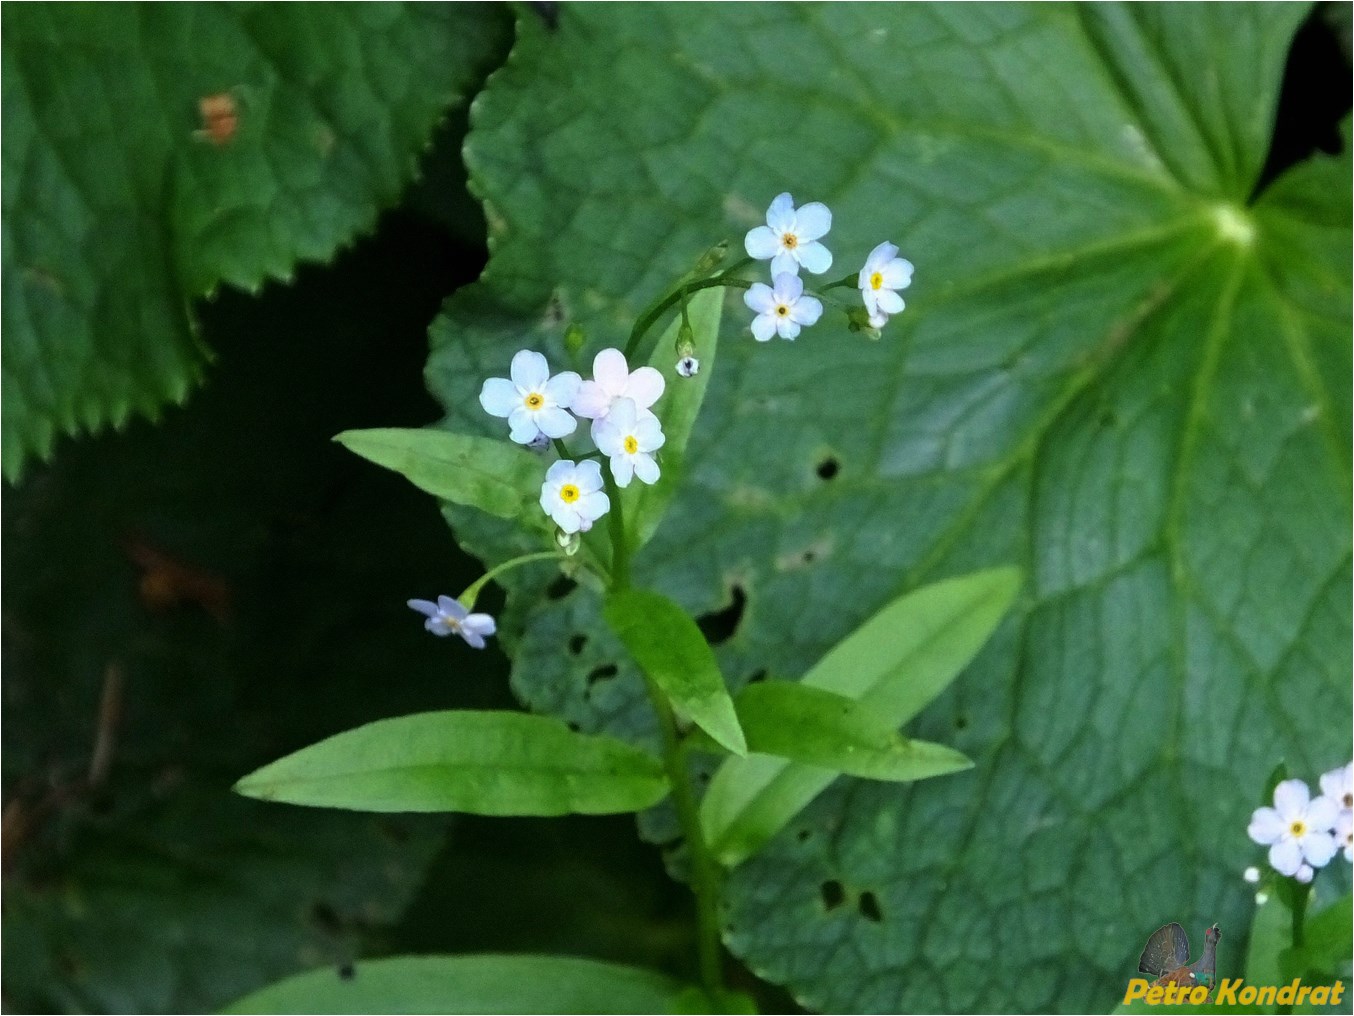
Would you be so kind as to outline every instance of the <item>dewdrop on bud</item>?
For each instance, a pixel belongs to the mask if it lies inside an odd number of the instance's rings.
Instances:
[[[710,272],[720,264],[726,257],[729,245],[727,239],[706,251],[698,260],[692,274],[699,276]]]
[[[693,356],[685,356],[678,360],[675,368],[678,375],[684,378],[689,378],[694,376],[699,372],[700,366],[699,360]]]
[[[560,529],[556,529],[555,539],[557,544],[565,555],[572,558],[577,553],[581,546],[581,537],[579,533],[567,533]]]
[[[585,345],[585,334],[581,326],[576,323],[570,323],[565,332],[563,340],[566,351],[572,356],[577,355]]]

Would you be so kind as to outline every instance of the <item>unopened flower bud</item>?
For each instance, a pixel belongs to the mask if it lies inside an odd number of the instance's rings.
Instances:
[[[1248,883],[1253,884],[1258,884],[1260,877],[1260,872],[1257,866],[1248,866],[1243,873],[1243,880]]]
[[[563,341],[567,352],[571,355],[577,355],[585,345],[585,333],[581,326],[576,323],[570,323],[565,332]]]
[[[712,272],[726,257],[729,245],[726,239],[708,250],[698,259],[692,275],[699,276]]]
[[[699,372],[700,366],[699,360],[693,356],[685,356],[678,360],[675,368],[678,375],[684,378],[689,378],[694,376]]]
[[[566,533],[562,530],[557,529],[555,536],[556,542],[566,556],[572,557],[577,553],[581,545],[581,538],[579,533]]]
[[[870,339],[877,340],[881,337],[879,330],[887,320],[886,316],[881,319],[871,314],[863,307],[856,307],[847,311],[848,323],[848,329],[852,332],[861,334]]]
[[[552,440],[544,433],[538,432],[526,445],[527,449],[534,452],[542,453],[549,449]]]

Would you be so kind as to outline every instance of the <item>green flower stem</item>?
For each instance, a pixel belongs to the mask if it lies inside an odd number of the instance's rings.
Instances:
[[[657,320],[675,304],[695,292],[708,288],[721,287],[748,289],[752,283],[748,281],[731,277],[751,262],[751,258],[744,258],[729,267],[726,271],[701,281],[681,283],[649,307],[637,320],[624,350],[627,361],[631,359],[644,336]]]
[[[610,505],[608,516],[609,533],[613,550],[611,571],[613,591],[620,591],[630,587],[629,561],[629,550],[626,539],[622,504],[619,490],[608,467],[604,472],[604,480]]]
[[[564,443],[562,439],[552,439],[553,446],[561,459],[571,460],[574,458]]]
[[[821,290],[823,292],[834,289],[848,286],[855,287],[858,285],[858,273],[853,273],[831,283],[824,285]]]
[[[551,559],[565,559],[565,555],[557,550],[531,553],[514,558],[500,564],[491,569],[462,592],[458,599],[467,610],[473,609],[474,604],[484,585],[498,575],[526,563]]]
[[[1309,886],[1296,883],[1291,914],[1291,926],[1292,942],[1295,949],[1301,949],[1305,944],[1305,916],[1309,898],[1311,894]]]

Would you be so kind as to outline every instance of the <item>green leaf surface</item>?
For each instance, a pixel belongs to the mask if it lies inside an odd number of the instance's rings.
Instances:
[[[479,384],[527,344],[562,362],[565,323],[581,323],[591,344],[571,366],[585,371],[595,349],[623,343],[636,316],[714,242],[758,226],[776,193],[830,205],[835,279],[887,238],[917,267],[905,309],[874,343],[849,332],[834,307],[794,342],[754,343],[739,293],[727,294],[717,361],[687,452],[687,479],[634,565],[634,577],[703,621],[732,690],[762,672],[793,680],[894,597],[938,580],[1016,562],[1028,579],[1018,611],[907,732],[972,756],[974,772],[905,787],[841,779],[728,880],[726,943],[761,976],[787,985],[808,1008],[832,1011],[1106,1011],[1119,1001],[1141,942],[1162,923],[1243,928],[1253,903],[1237,873],[1255,860],[1244,827],[1278,758],[1309,776],[1347,761],[1350,741],[1350,161],[1318,153],[1259,189],[1289,42],[1306,9],[1296,5],[716,5],[693,7],[563,5],[556,31],[522,15],[514,54],[477,100],[465,154],[491,230],[492,258],[479,283],[456,294],[435,326],[427,377],[454,430],[494,434],[473,400]],[[515,583],[502,619],[517,693],[535,709],[645,742],[655,737],[641,682],[601,620],[601,598],[587,586],[550,592]],[[506,524],[450,511],[460,541],[492,560],[522,545]],[[825,906],[822,885],[836,882],[855,905]]]
[[[658,760],[609,736],[576,734],[554,719],[507,712],[463,710],[427,713],[382,720],[331,737],[251,773],[236,784],[235,790],[246,796],[287,803],[381,812],[455,811],[499,816],[552,816],[570,813],[601,814],[639,810],[665,797],[667,785]]]
[[[1022,580],[1014,569],[999,569],[934,584],[902,597],[879,612],[829,652],[801,681],[806,688],[826,691],[850,699],[880,727],[894,730],[911,719],[953,681],[986,641],[1010,607]],[[701,807],[702,822],[713,852],[727,865],[739,864],[767,842],[839,775],[820,767],[758,755],[745,760],[727,759],[711,782]],[[969,767],[963,754],[932,744],[915,761],[927,776]]]
[[[393,429],[346,431],[333,439],[360,456],[403,475],[421,489],[445,500],[484,511],[499,517],[530,520],[542,513],[535,507],[545,469],[539,457],[506,441],[433,430]]]
[[[844,696],[798,683],[778,682],[748,686],[739,693],[735,704],[752,752],[772,755],[843,774],[885,781],[912,781],[971,768],[972,762],[960,753],[945,746],[900,737],[870,709]]]
[[[498,11],[475,5],[432,5],[71,4],[4,8],[2,69],[6,134],[3,157],[3,472],[12,481],[30,456],[47,457],[57,435],[123,424],[134,414],[156,416],[166,402],[180,402],[201,378],[210,355],[199,338],[190,302],[224,283],[254,290],[268,278],[289,278],[298,261],[324,260],[370,226],[415,175],[417,158],[449,104],[465,95],[498,51],[504,27]]]
[[[234,1002],[225,1013],[360,1013],[454,1014],[645,1013],[707,1012],[714,1010],[679,1007],[689,989],[682,983],[656,972],[583,958],[534,955],[467,955],[459,956],[406,956],[358,962],[347,976],[332,968],[315,970],[286,979]]]
[[[695,622],[678,606],[662,595],[646,590],[631,589],[608,595],[604,609],[605,621],[637,663],[679,709],[723,747],[741,756],[748,748],[734,706],[714,656]]]
[[[668,329],[658,337],[648,364],[663,373],[666,384],[664,397],[652,408],[661,423],[665,439],[660,455],[662,472],[658,484],[632,483],[622,494],[624,517],[633,549],[639,549],[651,539],[670,503],[688,473],[686,448],[714,368],[723,307],[722,290],[708,289],[697,292],[688,303],[687,313],[701,369],[694,377],[683,378],[674,371],[677,358],[674,348],[682,321],[680,315],[675,315]]]

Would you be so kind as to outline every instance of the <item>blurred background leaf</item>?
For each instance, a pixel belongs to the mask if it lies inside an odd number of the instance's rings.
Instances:
[[[727,304],[718,365],[691,446],[691,477],[635,573],[698,616],[735,682],[802,675],[825,650],[896,593],[951,575],[1015,561],[1029,577],[1026,600],[968,672],[908,731],[973,756],[976,771],[905,788],[843,780],[729,881],[727,942],[756,971],[827,1011],[1092,1011],[1113,1006],[1145,936],[1167,921],[1242,931],[1252,901],[1238,874],[1254,853],[1243,832],[1257,790],[1280,755],[1312,778],[1349,757],[1349,158],[1304,150],[1276,160],[1271,141],[1285,59],[1306,7],[830,5],[684,7],[562,6],[555,29],[524,13],[514,54],[476,102],[467,149],[472,189],[484,200],[494,255],[480,282],[455,295],[435,329],[428,377],[453,429],[496,433],[473,396],[522,347],[545,350],[557,368],[585,369],[596,349],[621,343],[636,312],[721,236],[738,242],[780,190],[833,208],[834,277],[853,269],[879,240],[892,239],[918,267],[907,310],[875,345],[848,334],[838,314],[790,343],[754,344],[736,294]],[[586,729],[653,738],[641,688],[584,587],[516,585],[503,630],[521,697]],[[494,560],[522,546],[508,525],[446,509],[464,544]],[[583,325],[591,344],[571,359],[561,339],[568,321]],[[675,831],[654,815],[650,835],[669,842]]]

